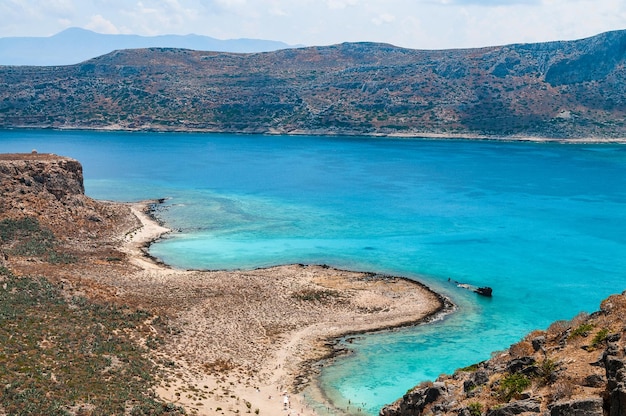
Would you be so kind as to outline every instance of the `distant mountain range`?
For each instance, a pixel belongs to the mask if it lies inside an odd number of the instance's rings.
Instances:
[[[388,135],[422,136],[435,134],[475,137],[520,137],[626,139],[626,31],[613,31],[582,40],[436,51],[412,50],[376,43],[348,43],[332,46],[286,49],[263,53],[241,54],[168,48],[153,48],[116,51],[72,66],[42,67],[11,66],[0,68],[0,127],[74,128],[166,131],[196,131],[295,134]]]
[[[160,47],[180,48],[207,51],[221,51],[245,53],[272,51],[292,47],[282,42],[265,40],[245,39],[221,40],[205,36],[193,35],[166,35],[149,37],[134,35],[123,35],[101,34],[78,28],[70,28],[50,37],[10,37],[0,38],[0,65],[30,65],[43,66],[76,64],[95,57],[109,53],[115,50]]]

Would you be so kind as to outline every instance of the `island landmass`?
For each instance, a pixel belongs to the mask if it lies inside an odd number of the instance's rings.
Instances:
[[[623,142],[626,137],[626,47],[626,30],[603,33],[586,39],[447,50],[411,50],[390,45],[366,42],[286,49],[271,52],[247,54],[167,48],[119,50],[74,65],[41,67],[27,66],[0,66],[0,128],[34,128],[238,133],[295,135],[338,135],[388,137],[424,137],[482,139]]]

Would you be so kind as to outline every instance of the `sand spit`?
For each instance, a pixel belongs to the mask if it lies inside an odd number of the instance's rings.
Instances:
[[[325,266],[291,265],[244,271],[191,271],[177,270],[156,262],[147,255],[146,249],[151,242],[168,232],[148,215],[148,203],[131,204],[131,211],[140,221],[136,228],[124,236],[122,250],[136,270],[114,283],[120,295],[145,305],[168,319],[168,332],[164,344],[155,350],[165,365],[166,373],[156,393],[164,399],[184,406],[189,412],[201,415],[212,414],[254,413],[264,415],[317,415],[314,404],[300,392],[306,385],[315,382],[314,370],[310,364],[333,354],[332,340],[346,334],[363,333],[418,323],[450,306],[445,300],[422,285],[406,279],[333,269]],[[285,408],[284,397],[288,395],[289,405]],[[341,414],[336,408],[331,414]]]

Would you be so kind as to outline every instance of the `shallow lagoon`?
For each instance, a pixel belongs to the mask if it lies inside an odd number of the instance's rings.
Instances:
[[[25,131],[0,131],[0,151],[49,152],[75,157],[83,163],[88,196],[123,201],[168,197],[160,216],[178,233],[152,246],[152,254],[177,267],[214,269],[251,268],[286,263],[324,263],[343,268],[378,271],[416,278],[453,299],[459,310],[439,323],[366,336],[349,345],[355,353],[324,368],[322,382],[329,397],[341,408],[349,402],[363,405],[367,414],[376,414],[381,406],[401,396],[410,386],[488,357],[493,350],[503,349],[532,329],[545,327],[554,320],[568,319],[583,310],[593,312],[605,296],[626,289],[626,146],[614,144],[559,144],[479,141],[198,134]],[[494,299],[482,298],[449,284],[448,279],[494,288]]]

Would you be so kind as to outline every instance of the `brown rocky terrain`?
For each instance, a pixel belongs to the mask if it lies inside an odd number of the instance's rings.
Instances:
[[[588,315],[581,315],[568,322],[560,321],[554,323],[545,331],[535,331],[506,351],[495,353],[492,359],[457,371],[452,375],[441,376],[434,382],[423,383],[410,391],[399,401],[382,409],[380,416],[417,416],[422,415],[491,416],[528,415],[563,416],[626,416],[626,293],[614,295],[603,301],[598,312]]]
[[[626,137],[625,67],[626,59],[626,31],[615,31],[576,41],[521,44],[475,49],[430,51],[404,49],[384,44],[354,43],[249,54],[222,53],[160,48],[117,51],[76,65],[49,67],[0,66],[0,127],[32,127],[299,134],[400,135],[446,135],[451,136],[618,140]]]

